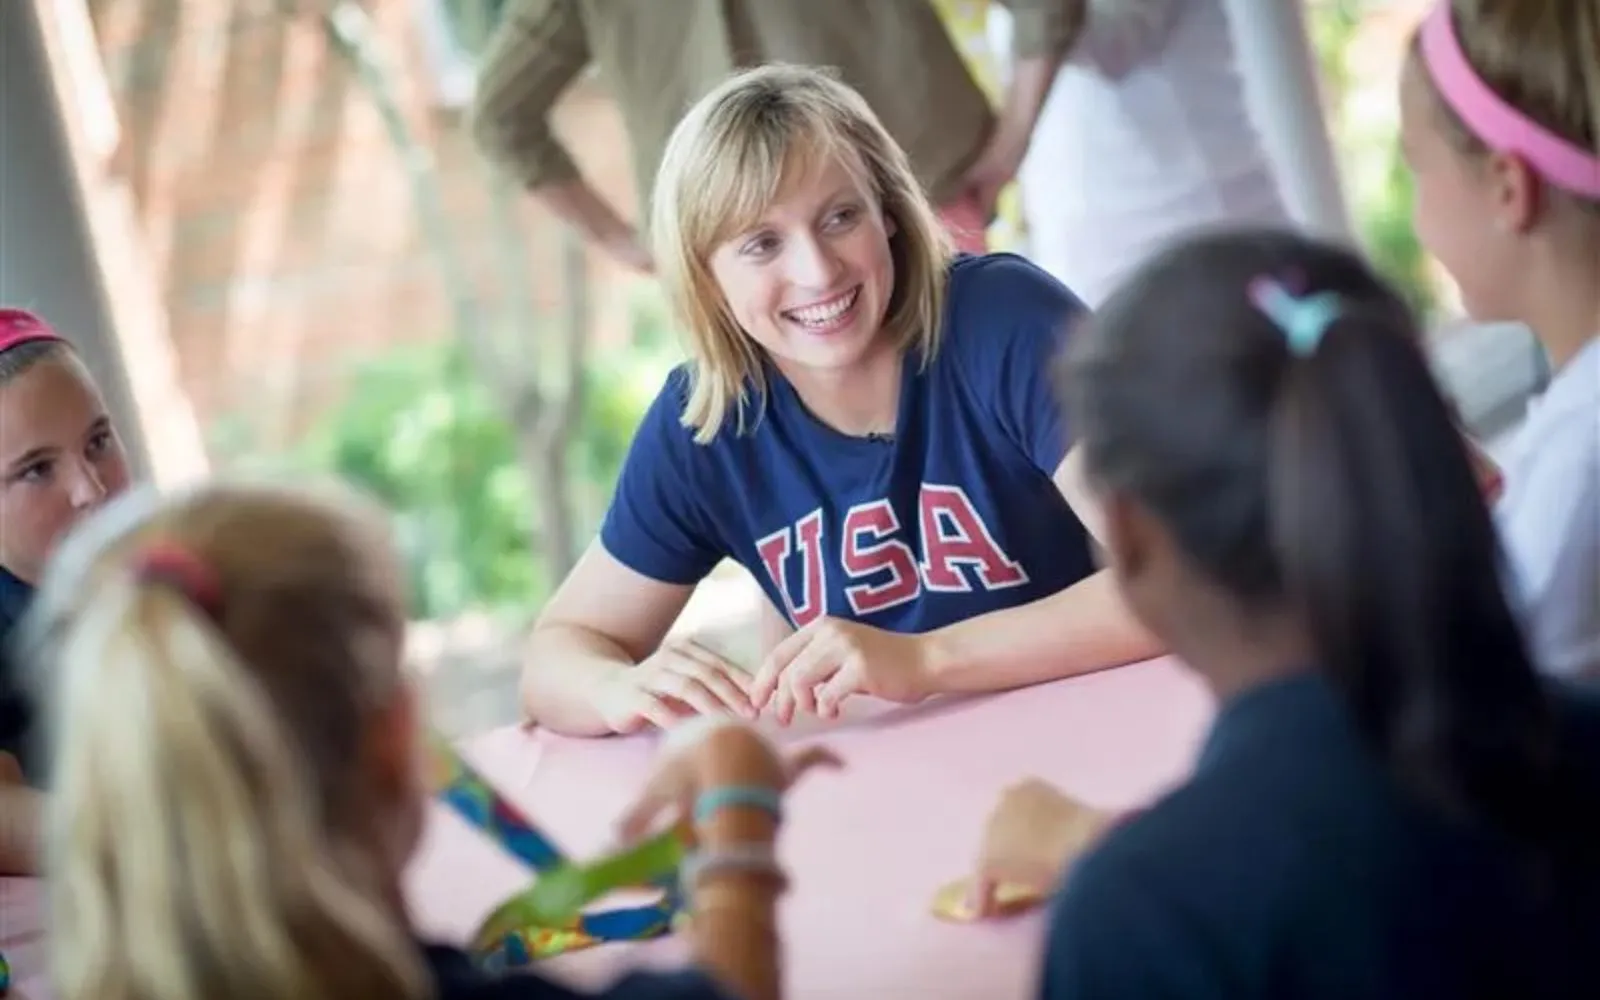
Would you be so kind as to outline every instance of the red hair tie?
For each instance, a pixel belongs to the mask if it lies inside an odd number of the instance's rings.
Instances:
[[[164,586],[179,594],[214,621],[220,617],[222,606],[220,582],[212,569],[190,550],[174,543],[161,542],[153,544],[142,550],[133,562],[134,577],[142,584]]]
[[[43,319],[28,311],[16,308],[0,308],[0,354],[24,343],[43,341],[66,342]]]

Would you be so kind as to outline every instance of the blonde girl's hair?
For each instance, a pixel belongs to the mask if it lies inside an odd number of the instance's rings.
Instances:
[[[46,821],[54,980],[60,1000],[342,1000],[356,996],[421,1000],[433,991],[420,954],[393,903],[393,872],[376,858],[374,818],[386,812],[361,777],[373,715],[402,692],[403,613],[382,518],[347,495],[286,488],[212,485],[170,500],[136,492],[109,505],[67,539],[48,571],[24,634],[24,654],[57,686],[51,791]],[[190,579],[150,571],[149,552],[182,554]]]
[[[1537,123],[1577,145],[1600,156],[1600,4],[1593,0],[1450,0],[1456,34],[1466,58],[1481,79],[1504,100]],[[1435,93],[1435,106],[1446,135],[1458,149],[1473,156],[1488,153],[1487,147]],[[1555,196],[1583,206],[1600,215],[1600,202],[1554,188]],[[1421,79],[1433,86],[1425,67],[1421,66],[1420,43],[1414,39],[1411,56],[1419,65]]]
[[[885,320],[885,332],[903,350],[916,350],[924,365],[937,353],[950,248],[945,232],[903,153],[861,96],[825,69],[774,64],[738,73],[699,100],[679,123],[667,143],[653,191],[651,226],[654,260],[677,320],[687,332],[690,351],[688,396],[681,419],[701,444],[712,441],[732,412],[737,433],[748,431],[752,408],[758,414],[767,390],[762,352],[735,321],[711,272],[708,259],[718,246],[756,224],[786,183],[820,161],[836,159],[856,173],[894,227],[890,242],[896,280]]]

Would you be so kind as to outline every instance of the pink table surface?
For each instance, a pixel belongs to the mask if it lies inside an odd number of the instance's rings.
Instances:
[[[12,976],[12,997],[28,1000],[47,1000],[49,995],[45,981],[45,960],[43,884],[35,878],[0,878],[0,950],[10,963]]]
[[[846,771],[811,775],[791,794],[780,847],[794,883],[781,910],[788,996],[796,1000],[850,997],[1021,1000],[1032,992],[1043,918],[1040,913],[993,925],[951,925],[929,915],[930,897],[942,883],[965,874],[977,848],[984,818],[1000,791],[1013,781],[1035,774],[1092,803],[1112,808],[1139,805],[1186,774],[1213,708],[1196,679],[1170,661],[1159,660],[1008,693],[908,709],[857,699],[837,723],[810,722],[771,731],[785,742],[820,738],[846,758]],[[612,822],[640,785],[654,760],[655,737],[582,741],[516,728],[496,731],[464,745],[465,754],[566,849],[581,856],[606,847]],[[527,883],[529,874],[443,809],[436,807],[407,888],[423,933],[448,941],[463,941],[493,906]],[[686,960],[685,941],[679,938],[601,947],[551,960],[543,970],[582,985],[602,985],[630,966],[674,966]]]

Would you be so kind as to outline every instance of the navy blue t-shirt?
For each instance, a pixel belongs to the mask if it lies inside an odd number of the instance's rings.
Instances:
[[[1526,1000],[1575,1000],[1600,995],[1600,880],[1594,870],[1564,872],[1555,899],[1538,896],[1506,846],[1447,824],[1403,793],[1367,747],[1333,688],[1318,675],[1274,682],[1241,695],[1221,710],[1191,782],[1118,828],[1076,866],[1055,901],[1039,993],[1040,1000],[1425,1000],[1473,997]],[[1575,762],[1571,816],[1591,831],[1600,802],[1600,696],[1563,690],[1559,699],[1565,760]]]
[[[1051,370],[1069,324],[1085,307],[1056,280],[1019,256],[960,257],[951,266],[941,349],[926,367],[908,351],[893,439],[846,436],[815,419],[775,369],[764,409],[741,434],[730,424],[708,445],[697,445],[681,422],[688,382],[685,368],[675,370],[641,422],[600,535],[609,554],[643,575],[666,583],[696,584],[727,556],[745,565],[796,628],[828,614],[903,633],[920,633],[995,610],[1026,604],[1064,589],[1094,571],[1087,534],[1051,478],[1067,452],[1069,439],[1051,384]]]
[[[694,970],[666,973],[636,973],[624,977],[600,992],[579,992],[532,974],[489,975],[478,970],[463,952],[449,947],[430,946],[425,948],[426,961],[435,978],[438,1000],[731,1000],[705,974]]]
[[[10,753],[23,764],[24,772],[28,771],[27,753],[34,713],[20,676],[19,664],[13,645],[14,632],[32,600],[34,589],[0,566],[0,751]]]

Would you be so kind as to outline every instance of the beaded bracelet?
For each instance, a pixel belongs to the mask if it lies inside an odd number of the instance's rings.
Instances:
[[[694,820],[697,825],[704,825],[716,813],[726,808],[745,807],[757,808],[770,814],[777,823],[782,821],[782,794],[777,790],[767,786],[728,785],[711,788],[700,794],[694,806]]]

